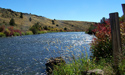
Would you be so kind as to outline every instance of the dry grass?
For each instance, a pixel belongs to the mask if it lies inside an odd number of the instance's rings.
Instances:
[[[60,20],[54,20],[55,24],[52,24],[52,19],[49,19],[44,17],[31,14],[32,15],[28,14],[25,14],[27,13],[23,14],[23,18],[20,18],[20,12],[17,12],[7,9],[0,8],[0,25],[4,25],[9,26],[9,22],[11,18],[14,18],[15,22],[17,25],[15,28],[23,30],[30,30],[28,29],[36,23],[39,22],[40,25],[45,26],[49,26],[55,28],[57,28],[62,29],[60,28],[64,29],[65,27],[69,30],[75,30],[73,31],[77,30],[82,31],[86,31],[92,23],[93,25],[94,23],[95,22],[90,22],[78,21],[74,21]],[[31,16],[32,21],[30,23],[29,19]],[[58,26],[55,25],[59,24],[58,25]]]

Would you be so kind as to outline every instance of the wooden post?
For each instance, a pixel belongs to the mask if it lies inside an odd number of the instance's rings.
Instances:
[[[109,14],[110,16],[111,32],[112,34],[112,42],[113,54],[114,68],[117,72],[118,69],[118,65],[120,61],[119,58],[120,60],[121,48],[122,50],[121,45],[121,38],[120,31],[119,18],[117,11],[116,13],[111,13]]]
[[[123,13],[124,15],[124,20],[125,18],[125,4],[122,4]]]

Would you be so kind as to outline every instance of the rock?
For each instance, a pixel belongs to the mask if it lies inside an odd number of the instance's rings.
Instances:
[[[52,74],[52,72],[54,69],[54,65],[56,65],[60,66],[62,63],[65,64],[65,62],[63,58],[61,57],[58,57],[54,58],[50,58],[46,64],[45,63],[46,67],[46,70],[48,74]]]
[[[92,69],[94,70],[83,71],[82,74],[83,75],[104,75],[104,71],[100,69]]]

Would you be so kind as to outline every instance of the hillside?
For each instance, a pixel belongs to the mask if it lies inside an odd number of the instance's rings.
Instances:
[[[38,22],[40,24],[38,25],[45,26],[55,28],[64,29],[65,27],[69,30],[73,30],[74,31],[78,30],[81,31],[85,31],[89,28],[91,24],[94,24],[94,22],[77,21],[59,20],[55,20],[54,18],[54,20],[46,18],[46,17],[34,15],[34,14],[23,13],[21,12],[16,12],[10,9],[8,9],[0,8],[0,26],[3,25],[7,26],[6,27],[10,26],[9,21],[10,23],[11,18],[13,18],[15,22],[16,26],[13,27],[16,29],[17,29],[25,31],[30,30],[28,29],[34,25],[34,24]],[[20,19],[21,13],[23,14],[23,18],[21,18]]]

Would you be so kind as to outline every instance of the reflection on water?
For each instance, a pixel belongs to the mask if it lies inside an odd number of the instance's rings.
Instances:
[[[63,57],[66,60],[67,64],[69,59],[72,55],[72,54],[76,56],[76,57],[81,55],[81,53],[83,53],[87,52],[89,56],[90,54],[90,50],[89,52],[90,45],[92,38],[92,36],[84,33],[85,32],[62,32],[58,33],[50,33],[37,35],[33,35],[21,36],[14,37],[0,38],[0,74],[6,75],[10,74],[9,75],[15,74],[20,75],[24,74],[25,75],[40,75],[40,74],[45,72],[45,64],[48,58],[55,57],[59,57],[59,56]]]

